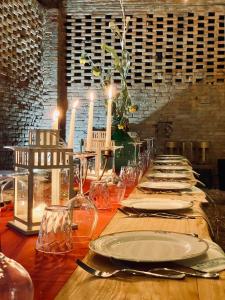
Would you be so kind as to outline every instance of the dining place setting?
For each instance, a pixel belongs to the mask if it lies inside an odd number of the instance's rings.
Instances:
[[[112,277],[124,282],[124,290],[126,290],[125,283],[130,277],[136,278],[144,278],[146,283],[146,277],[150,282],[157,279],[162,280],[182,281],[186,278],[217,279],[221,277],[220,272],[225,269],[225,256],[223,250],[207,236],[207,230],[213,237],[213,231],[201,208],[201,202],[207,201],[204,192],[195,186],[193,180],[195,174],[190,172],[173,170],[173,172],[159,171],[154,169],[158,161],[164,161],[163,165],[168,166],[173,161],[181,161],[186,167],[186,159],[180,156],[169,157],[168,165],[166,161],[169,155],[160,155],[153,160],[146,173],[128,198],[121,201],[117,214],[101,236],[89,242],[90,254],[83,260],[78,259],[76,262],[80,269],[77,274],[84,274],[87,281],[90,275],[106,280],[103,285],[107,289],[107,281]],[[198,230],[198,223],[204,228],[203,233]],[[186,230],[187,225],[195,230]],[[203,223],[209,226],[202,226]],[[151,193],[146,193],[149,189]],[[157,174],[164,175],[161,177]]]

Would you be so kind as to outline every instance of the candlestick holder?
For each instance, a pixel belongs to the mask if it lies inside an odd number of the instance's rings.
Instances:
[[[102,155],[107,158],[109,158],[113,157],[113,150],[111,149],[106,149],[102,151]]]
[[[18,174],[22,171],[22,175],[18,175],[15,179],[15,191],[14,214],[14,219],[8,222],[8,225],[26,235],[37,234],[39,229],[45,206],[62,204],[74,196],[73,187],[73,162],[72,157],[67,154],[73,151],[71,149],[63,148],[59,143],[59,130],[37,129],[29,131],[29,146],[19,147],[9,147],[14,150],[14,160],[15,170]],[[27,173],[23,173],[23,171],[27,171]],[[65,176],[67,177],[65,184]]]
[[[96,153],[95,162],[95,175],[96,179],[100,179],[99,178],[102,173],[102,170],[104,167],[105,159],[107,157],[110,155],[110,149],[115,145],[115,141],[111,141],[111,144],[109,149],[106,149],[105,145],[106,135],[106,131],[93,131],[92,134],[93,134],[92,138],[91,149],[92,150]],[[87,140],[85,140],[85,149],[87,145]],[[105,157],[104,155],[105,152]],[[103,155],[103,160],[102,158]]]

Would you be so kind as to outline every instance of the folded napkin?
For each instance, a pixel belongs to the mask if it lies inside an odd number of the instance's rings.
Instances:
[[[200,256],[195,258],[182,261],[179,262],[180,265],[192,268],[193,269],[206,272],[218,272],[224,270],[225,270],[225,254],[221,247],[215,243],[210,240],[204,239],[208,244],[209,248],[206,253]]]

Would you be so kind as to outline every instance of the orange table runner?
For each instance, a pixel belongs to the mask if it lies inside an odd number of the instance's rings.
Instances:
[[[35,244],[37,239],[37,235],[29,237],[27,237],[7,227],[7,221],[11,220],[13,215],[12,211],[0,212],[0,224],[1,240],[2,252],[7,256],[15,260],[25,267],[25,268],[29,273],[32,279],[34,286],[34,294],[35,292],[34,300],[49,300],[53,299],[74,271],[76,267],[75,260],[78,258],[83,258],[86,254],[88,250],[88,244],[77,244],[74,250],[68,254],[62,255],[53,255],[41,253],[35,250]],[[116,211],[116,206],[111,211],[100,211],[98,223],[94,235],[95,238],[101,233],[114,215]]]

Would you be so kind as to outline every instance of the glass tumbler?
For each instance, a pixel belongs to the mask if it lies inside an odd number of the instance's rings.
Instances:
[[[36,250],[47,253],[57,254],[61,254],[69,252],[73,249],[72,238],[72,225],[71,210],[68,206],[53,205],[45,208],[44,214],[42,220],[40,227],[38,238],[36,244]]]
[[[102,210],[111,209],[111,204],[109,195],[109,191],[108,186],[106,181],[93,181],[90,186],[89,195],[90,199],[92,200],[95,205],[97,209]]]

